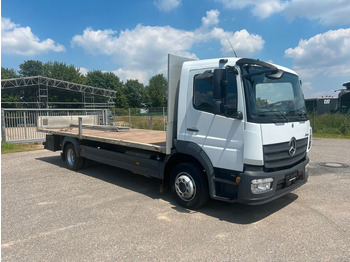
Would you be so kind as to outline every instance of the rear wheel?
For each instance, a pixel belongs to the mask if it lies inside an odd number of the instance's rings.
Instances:
[[[65,149],[65,155],[66,159],[67,167],[72,170],[77,170],[82,168],[84,164],[84,158],[80,157],[77,156],[75,149],[73,145],[74,144],[68,144]]]
[[[204,173],[196,164],[192,163],[184,163],[175,167],[172,173],[171,178],[171,182],[172,192],[175,199],[181,206],[191,209],[196,209],[204,205],[207,201],[209,197],[208,186],[207,180]]]

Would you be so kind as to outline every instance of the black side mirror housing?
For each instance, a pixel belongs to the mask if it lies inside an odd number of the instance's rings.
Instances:
[[[213,100],[220,99],[223,97],[223,86],[225,89],[226,77],[226,69],[216,69],[214,70],[213,85]]]
[[[232,107],[231,110],[226,104],[227,95],[228,91],[228,86],[227,73],[232,73],[238,74],[237,68],[233,67],[228,67],[224,69],[214,69],[213,76],[213,113],[227,116],[235,118],[241,120],[243,119],[243,113],[240,111],[232,112]],[[227,112],[229,109],[231,112]]]

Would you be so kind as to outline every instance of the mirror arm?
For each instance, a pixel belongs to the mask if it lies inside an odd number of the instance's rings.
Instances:
[[[243,120],[243,113],[241,111],[237,111],[236,119],[237,118],[239,120]]]

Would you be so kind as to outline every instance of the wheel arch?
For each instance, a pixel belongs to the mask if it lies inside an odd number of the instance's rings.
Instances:
[[[171,174],[172,170],[178,165],[182,163],[193,163],[200,167],[205,172],[203,172],[208,182],[210,195],[212,195],[213,189],[212,191],[212,186],[211,181],[214,174],[214,169],[212,164],[209,158],[202,148],[196,144],[192,142],[182,141],[177,141],[176,150],[171,154],[167,160],[163,170],[163,189],[169,186]]]
[[[65,154],[66,148],[68,144],[73,144],[77,157],[80,157],[80,150],[78,141],[75,138],[71,137],[64,137],[64,138],[62,142],[62,155],[64,160],[66,158]]]

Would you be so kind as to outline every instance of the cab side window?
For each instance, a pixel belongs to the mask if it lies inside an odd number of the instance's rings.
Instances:
[[[195,109],[206,112],[213,113],[213,74],[211,73],[206,73],[205,71],[205,73],[197,75],[194,78],[194,91],[193,104]]]
[[[193,104],[194,108],[198,110],[207,112],[212,113],[214,112],[213,89],[213,74],[211,71],[207,71],[202,74],[199,74],[194,77],[194,89]],[[236,73],[228,72],[226,76],[226,87],[222,87],[222,97],[220,100],[220,114],[229,117],[235,117],[237,113],[237,90]]]

